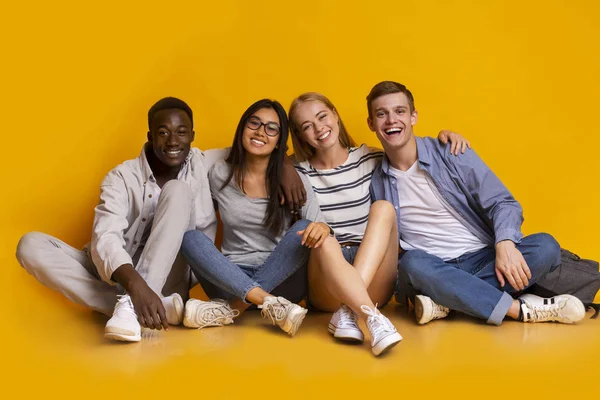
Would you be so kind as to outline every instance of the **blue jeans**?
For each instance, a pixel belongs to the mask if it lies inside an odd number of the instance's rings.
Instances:
[[[481,250],[463,255],[452,260],[446,261],[420,250],[411,250],[404,253],[399,260],[399,284],[405,283],[407,294],[421,293],[428,296],[435,302],[448,308],[486,320],[491,324],[500,325],[513,302],[513,295],[518,292],[507,282],[501,287],[495,272],[495,248],[487,247]],[[551,235],[540,233],[524,237],[517,248],[522,254],[532,274],[528,287],[560,264],[560,246]]]
[[[211,239],[199,230],[185,232],[181,249],[182,253],[187,260],[192,271],[207,294],[211,298],[221,298],[227,300],[239,298],[245,301],[248,292],[258,286],[265,291],[274,295],[286,297],[290,301],[300,301],[305,297],[307,289],[306,269],[310,250],[301,244],[301,237],[296,232],[305,229],[311,221],[301,220],[291,226],[271,254],[262,265],[252,266],[234,264],[217,249]]]

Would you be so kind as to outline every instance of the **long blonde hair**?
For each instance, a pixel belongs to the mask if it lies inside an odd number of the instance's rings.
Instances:
[[[295,116],[295,112],[300,104],[311,101],[317,101],[322,103],[331,111],[336,114],[338,118],[339,134],[339,143],[343,148],[357,147],[354,141],[347,131],[339,114],[330,100],[322,94],[315,92],[307,92],[294,99],[290,107],[288,115],[290,124],[289,124],[295,156],[298,162],[308,160],[313,157],[315,153],[315,149],[301,138],[300,131],[300,127],[297,122]]]

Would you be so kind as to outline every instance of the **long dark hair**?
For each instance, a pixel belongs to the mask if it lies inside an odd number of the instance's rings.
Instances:
[[[277,145],[270,156],[266,174],[268,202],[266,215],[263,221],[263,226],[276,236],[280,234],[284,227],[284,215],[285,209],[280,204],[278,196],[279,187],[281,183],[284,158],[286,155],[286,147],[288,135],[288,119],[285,111],[281,104],[274,100],[266,99],[262,99],[251,105],[243,114],[238,124],[233,141],[232,148],[226,162],[231,165],[231,170],[229,175],[221,189],[228,185],[232,178],[235,176],[235,180],[239,187],[244,191],[243,184],[246,167],[245,151],[242,138],[243,133],[247,120],[259,110],[266,108],[272,109],[277,113],[280,124],[280,132]]]

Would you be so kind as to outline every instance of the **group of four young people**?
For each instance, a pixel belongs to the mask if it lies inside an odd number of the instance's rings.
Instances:
[[[328,329],[339,340],[364,341],[358,321],[363,319],[370,334],[373,354],[379,355],[403,339],[391,322],[379,311],[392,297],[398,279],[418,293],[413,299],[419,324],[445,317],[451,308],[498,324],[508,315],[518,320],[576,322],[584,316],[583,304],[568,294],[545,300],[522,292],[558,264],[558,244],[547,234],[521,237],[522,211],[518,203],[459,135],[442,130],[438,140],[416,138],[412,130],[418,118],[411,92],[399,83],[386,81],[375,85],[367,98],[369,128],[375,132],[385,150],[355,145],[334,105],[320,93],[306,93],[295,98],[287,114],[279,102],[266,99],[257,101],[246,110],[239,121],[230,150],[201,151],[190,146],[194,139],[193,112],[183,100],[167,97],[154,104],[148,112],[148,139],[139,157],[117,166],[104,179],[95,216],[91,243],[80,251],[49,235],[31,231],[18,244],[17,257],[23,267],[45,285],[60,292],[73,301],[111,316],[105,328],[105,336],[115,340],[140,341],[142,327],[160,329],[179,324],[197,328],[228,325],[252,304],[262,309],[262,315],[293,337],[308,310],[296,303],[306,300],[306,307],[333,313]],[[188,299],[189,288],[198,281],[211,300]],[[221,252],[214,245],[217,219],[215,209],[224,225]],[[296,165],[285,155],[288,132],[292,135]],[[280,193],[284,192],[288,206],[282,205]]]

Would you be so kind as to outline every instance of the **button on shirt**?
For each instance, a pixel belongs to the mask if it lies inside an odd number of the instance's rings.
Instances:
[[[115,270],[123,264],[134,264],[133,259],[148,238],[161,189],[158,185],[147,160],[144,146],[139,157],[124,162],[109,172],[101,184],[100,201],[96,208],[91,242],[88,246],[94,263],[102,280],[114,284],[111,278]],[[210,191],[207,173],[215,162],[226,157],[229,150],[217,149],[203,152],[196,148],[192,148],[181,168],[177,179],[189,184],[195,204],[194,208],[196,229],[200,230],[214,241],[216,232],[217,222]]]

